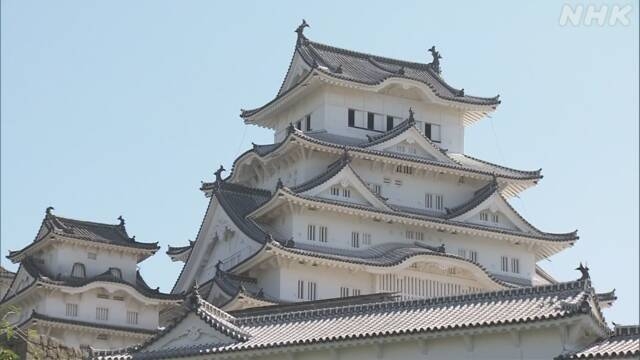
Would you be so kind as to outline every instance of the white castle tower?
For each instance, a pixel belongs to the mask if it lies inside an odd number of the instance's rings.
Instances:
[[[223,179],[224,167],[217,170],[215,182],[203,184],[201,190],[211,199],[195,242],[183,247],[170,247],[168,253],[174,261],[186,262],[172,293],[183,293],[198,284],[203,298],[226,311],[264,305],[395,292],[405,299],[417,299],[555,283],[554,279],[542,270],[536,263],[573,245],[578,239],[577,232],[551,233],[540,230],[523,218],[509,203],[510,198],[537,184],[542,177],[540,170],[518,170],[481,160],[464,153],[464,129],[497,109],[499,97],[474,97],[447,84],[441,75],[439,52],[431,47],[432,62],[427,64],[403,61],[342,49],[309,40],[303,33],[306,21],[298,28],[294,53],[282,85],[274,99],[261,107],[240,113],[245,123],[274,130],[274,144],[256,145],[235,159],[229,175]]]
[[[21,250],[11,251],[7,257],[20,266],[0,304],[5,310],[15,306],[20,314],[6,318],[22,330],[33,329],[40,335],[48,337],[67,346],[77,348],[90,346],[105,349],[124,347],[142,342],[156,333],[159,326],[159,312],[179,304],[184,296],[162,293],[148,286],[137,270],[137,264],[154,254],[159,248],[158,244],[138,242],[127,234],[124,218],[119,217],[119,224],[106,224],[66,218],[54,215],[50,206],[33,242]]]

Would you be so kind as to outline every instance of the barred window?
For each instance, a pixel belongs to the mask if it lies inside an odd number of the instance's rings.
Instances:
[[[331,187],[331,195],[335,196],[339,196],[340,194],[340,188],[338,187]]]
[[[365,245],[371,245],[371,234],[369,233],[362,233],[362,244]]]
[[[353,296],[357,296],[361,295],[361,290],[359,289],[352,289],[352,294]]]
[[[68,303],[66,305],[66,316],[73,317],[77,317],[78,315],[78,304]]]
[[[317,292],[316,294],[317,288],[317,284],[314,282],[308,282],[307,285],[307,300],[317,300]]]
[[[489,215],[488,217],[488,212],[484,211],[480,213],[480,220],[483,221],[488,221]]]
[[[502,256],[501,259],[501,270],[504,272],[508,272],[509,270],[509,266],[508,257],[504,256]]]
[[[109,270],[110,274],[115,277],[119,279],[122,279],[122,272],[119,268],[113,267],[112,266]]]
[[[127,311],[127,324],[136,325],[138,324],[138,312],[132,311]]]
[[[322,242],[327,242],[328,240],[328,228],[325,226],[320,226],[319,229],[319,241]]]
[[[444,208],[444,204],[443,195],[436,195],[436,209],[439,210],[443,210]]]
[[[360,242],[359,233],[357,232],[352,232],[351,243],[352,247],[355,248],[359,248],[360,246]]]
[[[425,208],[432,209],[433,207],[433,195],[428,193],[426,194],[425,195]]]
[[[496,214],[492,214],[492,222],[495,223],[499,223],[499,216],[496,212]]]
[[[515,258],[512,258],[511,261],[511,272],[516,273],[520,273],[519,268],[519,259]]]
[[[350,189],[345,188],[344,190],[343,188],[343,197],[348,198],[350,198]]]
[[[304,299],[304,281],[302,280],[298,280],[297,294],[297,298],[300,299]]]
[[[308,225],[307,234],[307,240],[311,241],[315,241],[316,239],[316,226],[314,225]]]
[[[478,260],[478,252],[474,250],[470,250],[469,253],[469,259],[475,262],[479,261]]]
[[[348,297],[349,295],[349,288],[347,287],[340,287],[340,297]]]
[[[104,321],[108,321],[109,317],[109,309],[107,308],[101,307],[97,307],[96,310],[96,320]]]

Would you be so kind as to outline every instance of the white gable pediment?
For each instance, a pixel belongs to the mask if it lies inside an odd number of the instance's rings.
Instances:
[[[438,147],[432,143],[414,126],[410,126],[409,128],[400,134],[386,141],[373,145],[368,148],[375,150],[425,158],[431,160],[452,163],[452,160],[442,153]]]
[[[280,94],[287,91],[292,87],[299,83],[310,71],[310,67],[306,63],[301,57],[297,51],[296,51],[291,62],[290,68],[285,76],[282,87],[280,91]]]
[[[147,346],[142,352],[159,351],[184,347],[197,347],[198,345],[219,344],[227,344],[234,343],[235,340],[215,329],[208,324],[197,315],[194,312],[190,313],[174,327]]]
[[[512,230],[528,233],[538,233],[537,229],[523,219],[507,202],[498,192],[494,192],[493,194],[472,209],[452,219],[457,221]]]
[[[346,202],[373,207],[378,209],[391,210],[384,200],[374,194],[355,172],[350,165],[345,165],[338,173],[328,180],[312,188],[302,192],[302,194],[332,200]]]

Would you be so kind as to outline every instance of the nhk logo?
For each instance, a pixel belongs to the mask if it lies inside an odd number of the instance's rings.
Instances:
[[[627,26],[630,24],[630,19],[632,10],[632,6],[628,4],[623,6],[615,5],[605,5],[597,6],[592,4],[588,5],[578,5],[572,6],[564,3],[561,11],[559,23],[561,27],[569,24],[576,26],[591,26],[595,25],[600,26],[614,26],[618,25]]]

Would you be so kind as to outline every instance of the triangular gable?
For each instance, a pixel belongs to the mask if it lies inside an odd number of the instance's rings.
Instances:
[[[185,300],[186,314],[166,329],[141,346],[139,353],[151,352],[160,353],[167,351],[174,351],[181,348],[196,348],[200,346],[209,346],[214,345],[221,346],[246,341],[250,336],[232,323],[235,318],[202,299],[196,289]]]
[[[451,220],[482,225],[519,231],[526,233],[537,234],[541,232],[524,219],[504,198],[500,193],[496,191],[474,207],[463,213],[451,219]],[[481,219],[481,213],[487,213],[487,219]],[[494,221],[493,215],[497,215],[498,222]]]
[[[33,284],[36,279],[31,275],[24,265],[21,265],[15,275],[9,287],[1,300],[9,299],[26,288]]]
[[[317,197],[332,200],[355,203],[361,205],[365,205],[384,210],[392,210],[381,197],[372,192],[371,190],[348,163],[342,169],[329,179],[311,188],[298,193],[302,195]]]
[[[401,132],[394,136],[390,136],[384,141],[384,134],[377,140],[372,141],[372,145],[364,145],[368,149],[419,157],[426,158],[430,160],[448,163],[454,162],[446,155],[411,123]]]
[[[286,74],[281,87],[279,90],[278,95],[280,95],[288,90],[297,84],[308,74],[311,69],[307,63],[302,58],[296,48],[293,56],[288,70]]]

